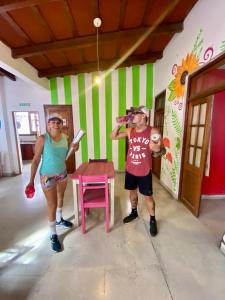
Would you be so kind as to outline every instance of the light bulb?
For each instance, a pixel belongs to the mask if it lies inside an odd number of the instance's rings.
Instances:
[[[98,75],[95,79],[95,83],[99,85],[101,84],[101,79]]]

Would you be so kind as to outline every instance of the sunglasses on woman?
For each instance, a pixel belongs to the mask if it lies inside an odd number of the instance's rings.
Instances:
[[[54,119],[50,120],[51,123],[59,125],[62,124],[62,121],[61,121],[57,119]]]

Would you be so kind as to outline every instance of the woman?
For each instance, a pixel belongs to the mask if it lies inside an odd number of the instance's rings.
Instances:
[[[27,187],[31,187],[34,186],[34,179],[41,159],[42,157],[42,161],[40,169],[40,177],[41,185],[47,201],[47,206],[49,225],[51,246],[53,251],[58,252],[62,250],[56,231],[56,226],[62,226],[67,228],[71,228],[73,224],[68,221],[63,219],[62,214],[63,200],[68,178],[66,168],[65,160],[68,150],[68,136],[62,133],[63,121],[62,116],[56,113],[54,113],[48,117],[47,132],[39,137],[35,146],[35,154],[32,161],[30,181]],[[72,144],[74,151],[78,150],[80,144]]]

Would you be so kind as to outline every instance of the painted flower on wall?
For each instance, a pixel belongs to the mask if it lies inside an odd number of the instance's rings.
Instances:
[[[167,152],[166,154],[166,158],[172,165],[172,161],[173,161],[171,152]]]
[[[163,139],[163,144],[166,148],[170,148],[170,142],[169,138],[165,137]]]
[[[187,54],[186,58],[182,60],[182,63],[180,67],[179,65],[177,69],[177,73],[175,76],[175,80],[174,85],[176,97],[179,98],[184,96],[184,90],[186,79],[187,76],[195,70],[198,66],[198,60],[196,56],[192,51],[190,54]]]
[[[184,59],[182,59],[182,62],[180,66],[176,66],[172,69],[174,69],[173,74],[174,72],[175,77],[170,83],[168,87],[170,94],[168,100],[171,101],[175,100],[177,98],[182,98],[184,95],[185,85],[186,81],[186,77],[196,69],[199,65],[199,61],[195,53],[191,52],[192,53],[188,53]]]

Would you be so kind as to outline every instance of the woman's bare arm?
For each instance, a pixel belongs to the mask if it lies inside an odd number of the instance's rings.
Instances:
[[[36,174],[40,161],[43,149],[44,143],[44,136],[40,136],[37,141],[35,145],[35,153],[32,161],[31,168],[31,173],[30,178],[29,185],[34,185],[34,181]]]

